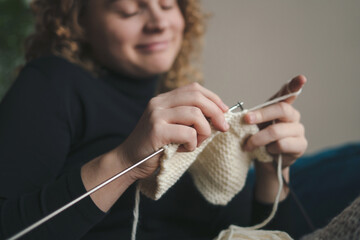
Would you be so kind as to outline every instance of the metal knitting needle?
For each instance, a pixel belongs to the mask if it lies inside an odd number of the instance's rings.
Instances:
[[[243,106],[244,102],[240,102],[240,100],[238,103],[230,108],[229,108],[228,112],[231,112],[237,108],[240,108],[242,112],[244,110]]]
[[[287,99],[294,96],[298,96],[302,91],[302,89],[299,90],[276,98],[275,98],[264,103],[256,106],[252,108],[246,110],[249,112],[257,110],[265,107],[276,103]],[[229,107],[229,112],[234,110],[239,107],[242,111],[244,110],[243,105],[245,103],[241,102],[238,102],[237,104],[230,108]]]
[[[164,151],[164,148],[160,148],[160,149],[148,156],[143,159],[132,166],[129,167],[105,181],[90,190],[84,194],[75,199],[69,203],[58,209],[41,219],[31,225],[18,233],[7,239],[5,240],[15,240],[25,235],[26,234],[49,220],[67,209],[88,196],[105,186],[131,170],[136,167]],[[228,111],[232,111],[239,107],[243,110],[243,102],[238,102],[238,103],[229,109]]]
[[[67,204],[55,211],[43,218],[28,227],[20,232],[7,239],[8,240],[15,240],[25,235],[26,234],[39,226],[57,215],[70,207],[83,199],[88,196],[105,186],[131,170],[136,167],[164,151],[163,147],[140,161],[117,174],[93,188],[86,193]]]
[[[55,211],[43,218],[16,234],[5,240],[15,240],[23,236],[39,226],[67,209],[83,199],[88,196],[115,180],[129,171],[150,159],[155,156],[164,151],[164,148],[161,148],[132,166],[131,166],[117,174],[95,187],[90,190],[86,193],[80,196],[74,200]],[[301,88],[299,91],[282,96],[260,105],[248,110],[249,111],[253,111],[275,103],[276,102],[287,99],[288,98],[300,94]],[[239,107],[242,111],[244,110],[243,106],[243,102],[239,102],[231,108],[229,108],[228,112],[232,112],[234,110]]]

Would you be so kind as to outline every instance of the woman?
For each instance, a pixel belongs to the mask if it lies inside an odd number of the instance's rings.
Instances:
[[[99,183],[167,144],[172,143],[182,144],[179,151],[192,151],[210,135],[209,118],[217,130],[226,131],[229,127],[222,114],[229,109],[218,96],[196,83],[189,84],[196,75],[190,67],[190,53],[195,52],[203,32],[203,16],[200,11],[198,1],[188,0],[83,0],[79,1],[67,0],[59,1],[35,0],[32,5],[37,18],[35,32],[29,39],[27,47],[27,64],[0,105],[0,154],[1,238],[12,235],[88,190]],[[158,166],[159,157],[155,157],[92,195],[78,204],[27,235],[28,238],[69,239],[107,239],[130,238],[135,181],[150,176]],[[140,239],[208,239],[214,237],[231,223],[243,222],[238,204],[221,207],[208,204],[195,189],[189,176],[185,175],[163,198],[156,202],[144,199],[141,205],[141,217],[138,235]],[[248,114],[244,118],[248,123],[261,125],[262,130],[248,139],[244,149],[250,151],[259,146],[265,146],[270,154],[284,154],[284,176],[288,180],[288,168],[305,150],[307,145],[303,127],[299,122],[300,114],[290,105],[294,98]],[[256,163],[255,205],[266,208],[274,200],[278,186],[275,172],[271,164]],[[302,75],[295,78],[279,92],[296,91],[302,87],[306,80]],[[165,93],[154,96],[156,87]],[[287,195],[286,188],[280,196],[283,201]],[[272,125],[265,124],[275,119],[278,124]]]

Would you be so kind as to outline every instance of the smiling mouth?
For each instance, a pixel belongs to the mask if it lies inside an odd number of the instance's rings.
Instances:
[[[149,52],[153,52],[162,51],[166,50],[169,46],[170,41],[166,40],[167,41],[159,41],[142,44],[140,44],[136,45],[136,49],[141,50],[139,51]]]

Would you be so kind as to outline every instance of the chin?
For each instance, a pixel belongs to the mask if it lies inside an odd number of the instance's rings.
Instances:
[[[158,59],[150,62],[146,66],[142,66],[146,73],[147,72],[152,75],[157,74],[161,74],[166,72],[170,70],[173,64],[174,60],[172,58],[171,60],[167,59]]]

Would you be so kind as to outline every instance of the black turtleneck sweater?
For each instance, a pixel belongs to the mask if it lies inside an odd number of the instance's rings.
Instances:
[[[111,73],[97,79],[81,68],[59,57],[49,56],[30,62],[22,71],[10,90],[0,104],[0,240],[12,235],[86,192],[80,176],[80,168],[85,163],[121,144],[132,131],[143,112],[150,98],[154,95],[157,82],[156,78],[139,80]],[[189,175],[185,174],[159,201],[152,201],[142,196],[140,206],[140,221],[137,235],[138,239],[211,239],[230,224],[247,225],[250,218],[251,193],[249,185],[226,207],[212,205],[206,202],[195,188]],[[134,186],[131,186],[120,198],[108,213],[103,213],[88,197],[46,223],[26,235],[25,239],[130,239],[134,201]],[[261,217],[271,206],[262,206],[256,203],[255,218]]]

